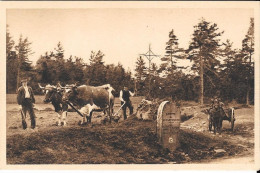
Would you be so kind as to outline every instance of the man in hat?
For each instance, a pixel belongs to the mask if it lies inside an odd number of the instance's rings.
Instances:
[[[127,107],[128,107],[130,111],[130,115],[134,114],[133,113],[133,108],[130,98],[130,96],[134,96],[135,93],[133,93],[127,89],[129,88],[125,86],[123,90],[120,91],[120,95],[119,99],[121,100],[122,109],[123,109],[124,120],[127,119],[126,111]]]
[[[20,106],[21,113],[22,117],[22,121],[23,129],[26,129],[27,127],[26,120],[26,112],[28,111],[30,115],[31,123],[31,128],[34,129],[36,125],[35,116],[34,110],[33,109],[35,101],[35,100],[32,88],[28,86],[27,85],[27,79],[23,79],[21,80],[22,86],[18,89],[17,96],[17,101]]]
[[[211,100],[211,107],[212,109],[217,108],[217,107],[222,108],[224,104],[223,103],[221,100],[220,96],[220,92],[218,89],[215,94]]]

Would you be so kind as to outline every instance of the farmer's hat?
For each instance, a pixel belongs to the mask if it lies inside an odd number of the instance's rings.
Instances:
[[[28,82],[27,78],[23,78],[21,81],[21,83]]]

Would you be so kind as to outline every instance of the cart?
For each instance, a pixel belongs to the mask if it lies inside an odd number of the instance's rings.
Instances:
[[[231,130],[233,133],[234,129],[235,119],[234,107],[232,107],[224,109],[222,108],[224,112],[224,115],[223,120],[226,120],[230,122],[231,126]],[[213,123],[210,111],[210,109],[212,109],[211,107],[208,111],[209,115],[208,113],[209,117],[208,118],[209,131],[213,131],[212,130]]]

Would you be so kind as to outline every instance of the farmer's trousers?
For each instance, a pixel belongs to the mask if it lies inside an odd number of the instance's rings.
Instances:
[[[27,111],[29,112],[31,123],[31,128],[34,129],[36,125],[36,121],[35,119],[36,117],[33,109],[33,105],[31,101],[31,99],[25,99],[23,103],[22,104],[22,112],[21,110],[22,121],[23,129],[26,129],[27,127],[26,119],[26,115]]]
[[[124,104],[124,106],[122,108],[123,110],[124,120],[127,119],[126,110],[128,107],[130,111],[130,115],[134,114],[133,113],[133,107],[131,101],[126,101],[125,104],[123,103],[125,102],[121,102],[121,106],[122,105]]]

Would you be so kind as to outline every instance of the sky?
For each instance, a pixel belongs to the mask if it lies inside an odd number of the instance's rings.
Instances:
[[[110,9],[92,8],[90,9],[7,9],[7,22],[11,34],[16,43],[21,34],[29,39],[32,43],[31,47],[34,53],[28,58],[34,63],[47,51],[53,51],[59,41],[63,45],[65,52],[65,58],[69,58],[70,55],[83,58],[84,62],[88,63],[91,51],[96,51],[100,50],[105,54],[104,58],[105,64],[116,64],[121,63],[125,68],[134,72],[135,62],[140,55],[147,52],[150,44],[153,52],[161,57],[165,55],[165,51],[166,43],[169,39],[168,34],[173,28],[175,34],[179,40],[179,47],[187,48],[191,39],[194,29],[202,17],[207,21],[218,24],[219,31],[225,31],[221,38],[222,42],[229,38],[233,43],[233,48],[241,48],[242,40],[246,34],[249,27],[250,19],[254,13],[253,9],[244,9],[216,8],[212,9],[172,8],[165,8],[161,9],[157,8],[138,8]],[[189,61],[182,61],[181,65],[190,65]],[[159,58],[155,58],[151,61],[160,64]]]

